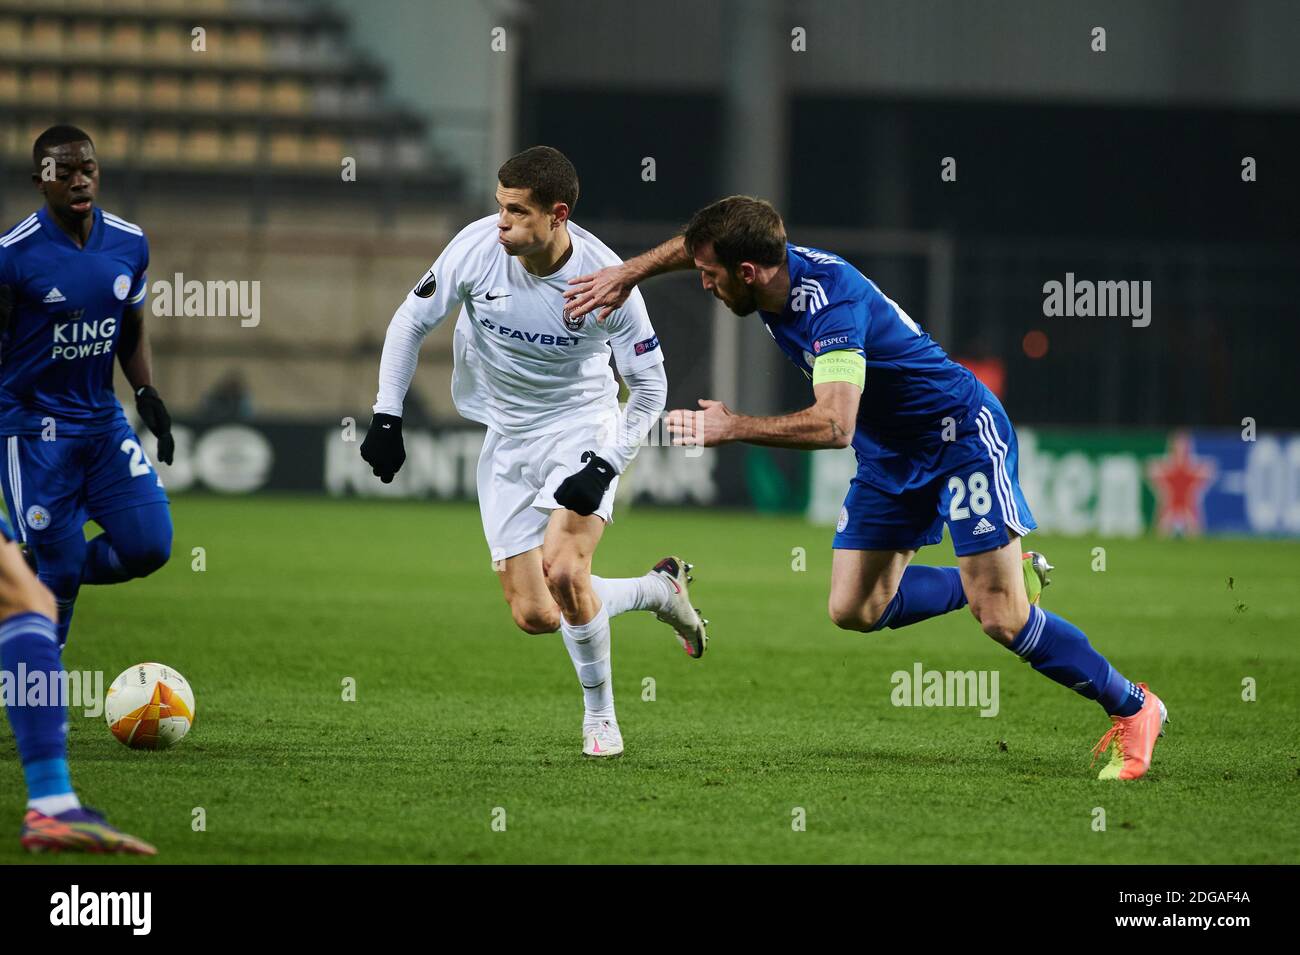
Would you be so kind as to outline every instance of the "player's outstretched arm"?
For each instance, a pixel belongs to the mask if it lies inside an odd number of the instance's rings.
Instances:
[[[677,235],[656,247],[619,265],[609,266],[594,273],[576,277],[569,282],[570,288],[564,292],[566,313],[575,318],[599,308],[597,322],[603,322],[626,301],[634,287],[641,281],[666,272],[691,268],[694,261],[686,254],[683,236]]]
[[[119,363],[135,394],[137,414],[157,439],[157,457],[163,464],[173,464],[175,446],[170,415],[157,390],[153,385],[151,352],[145,329],[143,305],[128,306],[123,312],[122,327],[117,352]]]
[[[691,445],[709,447],[732,442],[741,442],[767,446],[806,450],[845,448],[851,444],[862,388],[850,382],[837,381],[815,384],[816,401],[813,406],[787,415],[762,417],[737,414],[718,401],[700,398],[700,411],[680,409],[669,412],[666,423],[674,445]]]

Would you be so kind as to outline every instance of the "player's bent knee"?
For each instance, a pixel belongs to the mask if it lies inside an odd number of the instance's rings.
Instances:
[[[145,577],[158,570],[166,564],[171,554],[171,539],[144,541],[124,553],[118,554],[124,568],[134,577]]]
[[[830,618],[837,628],[852,631],[863,631],[867,629],[863,624],[858,609],[832,603],[827,607]]]
[[[1002,645],[1010,645],[1023,628],[1026,621],[1013,601],[994,599],[980,602],[971,602],[970,607],[972,613],[979,622],[984,633]]]
[[[576,561],[556,560],[545,567],[545,579],[548,589],[557,600],[575,593],[585,585],[590,587],[590,574],[586,567]]]
[[[866,620],[862,607],[853,607],[853,605],[842,603],[837,603],[832,599],[827,608],[833,624],[842,630],[856,630],[865,633],[875,624],[875,620]]]
[[[560,628],[560,616],[558,612],[550,613],[543,611],[521,613],[516,611],[513,615],[515,619],[515,626],[526,633],[533,634],[553,633]]]
[[[982,629],[988,636],[1003,646],[1009,646],[1013,643],[1021,628],[1000,621],[991,623],[987,622],[982,623]]]
[[[520,607],[512,606],[512,616],[517,627],[525,633],[536,635],[557,632],[560,628],[560,615],[558,610],[553,607],[529,606]]]
[[[876,628],[887,603],[878,605],[874,601],[863,604],[857,604],[836,600],[833,596],[828,606],[829,616],[834,624],[840,629],[859,632],[869,632]]]

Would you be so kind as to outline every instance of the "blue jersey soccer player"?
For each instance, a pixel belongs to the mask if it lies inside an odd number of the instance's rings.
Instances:
[[[805,449],[854,447],[859,467],[845,498],[835,537],[829,612],[838,627],[861,631],[903,627],[968,605],[986,633],[1054,681],[1100,703],[1113,722],[1095,752],[1112,751],[1100,778],[1135,779],[1145,774],[1166,718],[1165,705],[1143,684],[1130,683],[1099,654],[1076,626],[1037,605],[1037,593],[1045,579],[1025,568],[1019,539],[1037,527],[1017,482],[1017,437],[998,399],[966,369],[954,362],[897,304],[839,255],[787,243],[784,223],[770,203],[735,195],[698,211],[681,235],[633,260],[575,280],[569,294],[573,314],[617,305],[639,280],[673,269],[697,268],[704,287],[739,316],[758,312],[780,349],[812,382],[816,403],[801,412],[767,418],[736,414],[719,401],[700,400],[701,411],[672,411],[667,422],[675,443],[711,446],[733,441]],[[960,568],[910,565],[918,548],[939,542],[947,523]]]
[[[67,757],[67,725],[64,677],[55,623],[56,609],[53,595],[39,582],[24,559],[8,522],[0,515],[0,682],[0,688],[27,784],[28,800],[20,841],[29,852],[68,851],[154,855],[154,847],[109,825],[102,815],[80,803],[72,787]]]
[[[174,447],[169,414],[152,383],[151,358],[143,326],[148,244],[141,228],[95,206],[101,172],[90,137],[76,127],[56,126],[41,134],[33,148],[33,181],[46,204],[0,237],[0,301],[4,319],[0,340],[0,431],[7,461],[2,483],[10,516],[58,607],[58,644],[65,643],[80,584],[108,584],[145,576],[162,566],[169,557],[173,531],[164,488],[112,390],[115,355],[135,392],[137,412],[158,439],[158,458],[170,465]],[[93,519],[104,531],[87,544],[83,526]]]

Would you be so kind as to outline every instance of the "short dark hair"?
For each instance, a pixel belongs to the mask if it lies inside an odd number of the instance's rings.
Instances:
[[[718,260],[730,273],[743,261],[765,266],[777,266],[786,261],[786,232],[780,215],[768,201],[751,197],[736,195],[719,200],[696,212],[682,232],[687,254],[693,257],[700,246],[711,243]]]
[[[499,183],[506,188],[529,188],[535,202],[548,210],[557,202],[564,202],[572,212],[579,198],[579,183],[576,169],[567,157],[557,149],[547,146],[534,146],[520,152],[503,163],[497,174]]]
[[[47,129],[37,137],[33,146],[32,158],[34,166],[39,168],[47,151],[59,146],[82,141],[89,142],[93,149],[94,143],[90,136],[80,128],[69,125],[56,125]]]

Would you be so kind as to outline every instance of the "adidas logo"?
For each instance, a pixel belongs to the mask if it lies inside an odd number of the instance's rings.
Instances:
[[[982,535],[996,531],[994,525],[985,518],[981,518],[972,531],[972,535]]]
[[[43,299],[43,303],[49,304],[65,302],[66,298],[57,287],[53,287]]]

